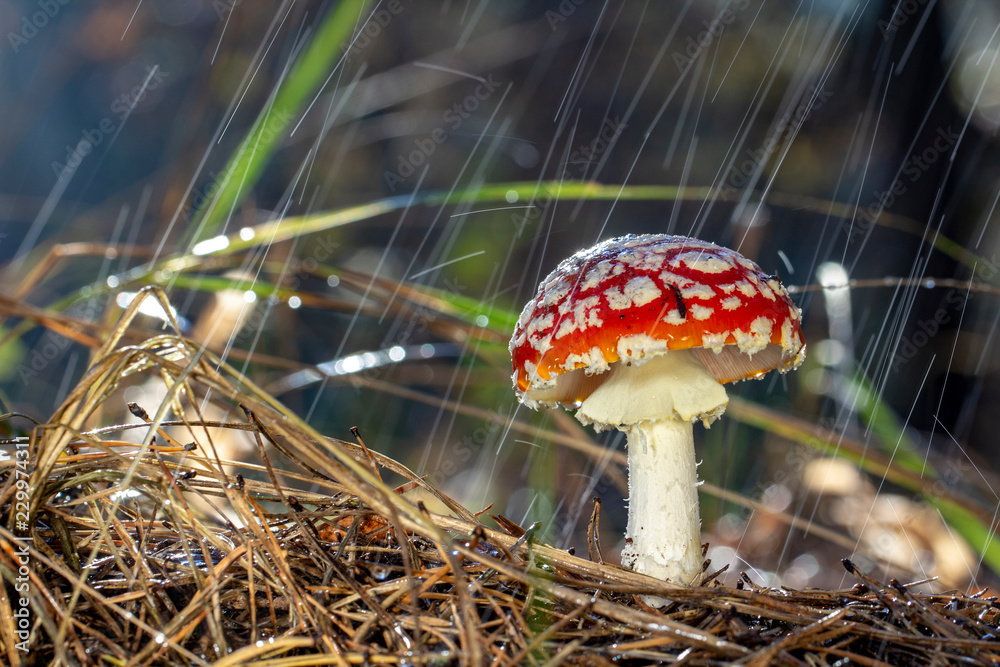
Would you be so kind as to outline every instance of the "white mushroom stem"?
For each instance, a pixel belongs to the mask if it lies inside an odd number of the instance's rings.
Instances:
[[[693,423],[685,420],[665,419],[653,421],[643,421],[627,427],[629,483],[628,525],[625,545],[621,557],[623,565],[641,573],[682,584],[689,584],[700,571],[702,565],[697,472],[693,441]]]
[[[690,583],[700,571],[702,565],[696,465],[693,443],[693,420],[701,419],[706,425],[723,413],[728,403],[725,389],[690,351],[669,351],[638,365],[613,364],[608,377],[581,405],[576,417],[584,424],[593,424],[597,430],[616,428],[626,431],[628,439],[629,483],[629,508],[626,546],[622,554],[622,563],[638,572],[684,584]]]

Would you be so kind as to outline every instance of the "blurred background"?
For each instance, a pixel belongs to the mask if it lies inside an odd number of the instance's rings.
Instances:
[[[516,1],[251,2],[246,0],[108,0],[95,4],[56,0],[0,0],[0,251],[3,309],[0,385],[3,408],[44,420],[83,375],[90,351],[144,284],[164,287],[186,335],[205,344],[328,436],[350,439],[355,425],[368,446],[402,461],[476,512],[488,507],[525,527],[538,520],[540,538],[586,554],[586,528],[598,496],[603,557],[616,562],[625,525],[624,439],[616,432],[595,435],[562,411],[530,412],[513,399],[506,343],[520,309],[559,260],[598,241],[630,232],[689,234],[737,249],[783,280],[802,309],[810,356],[798,372],[733,386],[733,407],[710,431],[698,427],[703,523],[713,570],[730,563],[729,584],[744,570],[758,585],[845,586],[840,559],[848,556],[880,577],[939,578],[941,588],[977,589],[996,581],[996,430],[1000,264],[995,210],[1000,191],[996,130],[1000,119],[1000,4],[985,1],[799,2],[752,0],[670,2]],[[129,397],[154,412],[164,387],[134,386]],[[142,333],[160,330],[164,313],[150,307],[141,321]],[[125,405],[107,423],[128,421]],[[574,190],[577,180],[605,186]]]

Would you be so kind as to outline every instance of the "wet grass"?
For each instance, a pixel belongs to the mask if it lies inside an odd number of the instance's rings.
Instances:
[[[235,665],[249,661],[278,666],[309,664],[645,664],[657,660],[705,664],[734,661],[757,665],[850,660],[858,664],[988,664],[1000,659],[995,642],[1000,605],[994,596],[946,591],[927,593],[919,583],[877,582],[847,560],[843,565],[858,583],[847,590],[762,589],[744,574],[737,588],[723,587],[708,570],[697,587],[677,587],[602,562],[598,504],[591,519],[587,557],[548,546],[535,537],[537,526],[523,527],[504,517],[466,509],[401,464],[369,449],[357,431],[355,443],[322,436],[208,351],[169,333],[126,344],[139,304],[137,300],[95,354],[89,370],[51,419],[6,442],[27,453],[0,467],[3,512],[11,521],[0,530],[0,574],[15,587],[21,562],[30,562],[29,587],[22,595],[29,609],[31,658],[34,664]],[[128,388],[138,382],[163,383],[167,398],[158,406],[129,405],[131,420],[97,426],[103,415],[121,414]],[[17,621],[21,599],[0,597],[0,632],[10,664],[19,664]],[[254,454],[228,460],[220,440],[242,440]],[[658,610],[644,605],[638,594],[662,595],[667,605]],[[420,497],[436,500],[444,513],[431,512]],[[26,505],[29,521],[19,524],[16,505]],[[401,477],[402,485],[385,483],[383,476]]]

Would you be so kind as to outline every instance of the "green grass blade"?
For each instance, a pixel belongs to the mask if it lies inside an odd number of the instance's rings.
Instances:
[[[369,0],[343,0],[325,18],[298,59],[280,85],[271,105],[261,112],[248,135],[244,139],[224,169],[216,196],[209,201],[196,217],[197,221],[185,241],[192,243],[217,235],[222,223],[256,183],[279,145],[285,138],[291,121],[298,116],[335,69],[346,50],[345,45],[360,20]]]
[[[1000,572],[1000,543],[993,539],[994,532],[992,527],[983,523],[980,519],[966,509],[946,499],[932,496],[927,496],[926,500],[939,511],[944,521],[966,540],[975,551],[981,555],[983,563],[987,565],[995,572]]]
[[[895,464],[909,472],[937,479],[938,475],[925,461],[925,457],[918,450],[916,445],[905,432],[903,425],[892,410],[872,388],[866,377],[859,371],[855,376],[847,381],[846,395],[855,402],[855,409],[867,427],[886,448],[886,453],[891,455]]]
[[[859,372],[851,383],[849,394],[857,396],[857,410],[866,424],[882,443],[895,447],[887,452],[892,456],[893,465],[926,478],[935,479],[940,476],[917,449],[915,444],[906,434],[903,426],[893,412],[872,389],[866,378]],[[938,511],[944,520],[980,554],[984,562],[995,571],[1000,571],[1000,543],[994,540],[992,527],[967,509],[949,499],[934,494],[934,487],[930,486],[930,492],[922,492],[921,497]]]

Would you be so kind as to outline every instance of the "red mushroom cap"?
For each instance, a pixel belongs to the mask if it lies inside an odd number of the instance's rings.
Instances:
[[[558,378],[579,369],[572,382],[558,382],[561,389],[540,399],[568,402],[585,399],[596,383],[583,381],[582,375],[602,374],[614,361],[635,362],[672,350],[691,349],[721,383],[758,376],[777,368],[783,372],[798,366],[805,357],[799,311],[777,277],[765,275],[756,264],[731,250],[693,238],[663,235],[631,235],[606,241],[566,259],[542,282],[536,295],[522,311],[509,347],[513,361],[515,389],[523,400],[528,391],[556,388]]]

